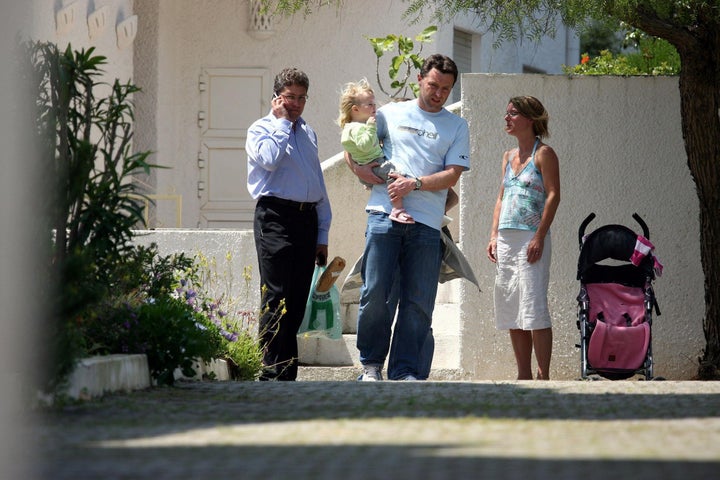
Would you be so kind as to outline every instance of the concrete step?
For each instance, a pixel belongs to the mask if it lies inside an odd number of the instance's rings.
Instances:
[[[460,315],[454,316],[448,313],[448,308],[456,312],[460,295],[459,288],[461,280],[455,280],[438,285],[438,290],[436,298],[436,305],[433,317],[433,326],[436,331],[438,322],[454,330]],[[350,334],[357,333],[357,321],[359,305],[357,296],[341,295],[341,314],[343,322],[343,333]],[[449,320],[452,325],[447,325]],[[454,318],[455,322],[451,322]]]
[[[325,338],[298,338],[299,359],[302,364],[316,366],[351,366],[360,367],[359,352],[356,346],[357,335],[351,334],[346,334],[339,340],[333,340]],[[435,347],[433,361],[433,368],[448,368],[452,369],[460,367],[459,346],[460,339],[459,335],[435,335]]]
[[[352,366],[337,367],[321,366],[311,366],[303,365],[299,367],[297,381],[356,381],[361,372],[360,367]],[[459,369],[434,369],[430,373],[429,381],[466,381],[471,379],[468,375],[464,373]],[[385,376],[386,371],[382,372]]]
[[[356,345],[356,329],[350,333],[345,333],[340,341],[323,338],[303,337],[298,338],[299,359],[302,364],[318,366],[360,366],[359,355]],[[433,369],[457,369],[460,365],[460,337],[459,306],[455,304],[440,304],[435,307],[433,318],[433,333],[435,340],[435,350],[433,362]],[[347,317],[343,322],[347,324]]]

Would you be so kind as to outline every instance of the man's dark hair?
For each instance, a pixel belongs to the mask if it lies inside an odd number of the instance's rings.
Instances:
[[[305,88],[306,90],[309,89],[309,82],[308,75],[296,68],[293,67],[289,68],[285,68],[275,76],[273,90],[275,94],[279,94],[284,88],[293,85],[298,85]]]
[[[454,78],[453,84],[457,81],[458,75],[458,70],[456,64],[450,57],[440,54],[435,54],[428,57],[425,61],[421,69],[420,74],[423,78],[434,68],[444,74],[452,74]]]

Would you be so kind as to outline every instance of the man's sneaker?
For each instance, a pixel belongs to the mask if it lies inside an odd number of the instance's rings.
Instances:
[[[410,374],[409,374],[399,379],[402,381],[416,381],[418,380],[414,375]]]
[[[380,381],[383,379],[382,376],[381,367],[376,365],[363,365],[363,373],[358,378],[359,381]]]

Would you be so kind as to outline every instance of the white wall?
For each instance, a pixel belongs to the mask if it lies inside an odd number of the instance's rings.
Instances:
[[[117,25],[133,16],[133,0],[33,0],[33,21],[31,37],[35,40],[50,41],[58,44],[59,48],[64,49],[69,43],[73,50],[95,48],[94,54],[108,57],[108,62],[101,68],[106,72],[105,77],[109,83],[118,78],[122,83],[132,80],[134,43],[123,47],[118,46]],[[95,36],[91,39],[88,24],[88,17],[95,12],[102,10],[105,14],[104,27],[98,30]],[[70,26],[64,27],[56,21],[58,12],[70,6],[75,8]]]
[[[553,227],[553,263],[551,273],[550,301],[555,337],[551,374],[559,380],[579,377],[578,332],[575,323],[579,284],[576,280],[578,251],[577,231],[583,219],[591,212],[598,214],[586,233],[604,224],[621,224],[640,231],[631,216],[635,211],[645,219],[658,255],[665,267],[665,274],[657,280],[655,289],[662,315],[656,318],[653,329],[656,375],[686,380],[694,375],[703,345],[704,286],[699,254],[698,201],[687,165],[682,136],[677,77],[576,77],[533,75],[472,75],[464,75],[463,114],[470,124],[472,135],[472,170],[463,175],[461,189],[461,243],[480,281],[483,293],[477,296],[466,287],[463,302],[463,367],[481,379],[510,379],[515,377],[514,363],[507,333],[494,330],[492,300],[494,268],[485,255],[492,217],[492,210],[499,186],[501,152],[514,146],[514,139],[503,132],[503,114],[510,96],[527,94],[537,96],[549,111],[551,136],[547,141],[559,153],[562,199]]]

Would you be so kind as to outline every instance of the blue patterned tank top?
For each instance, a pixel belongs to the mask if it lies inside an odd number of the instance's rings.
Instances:
[[[499,229],[516,229],[536,231],[540,223],[545,203],[546,197],[542,176],[535,166],[534,157],[539,141],[539,137],[535,142],[530,159],[519,174],[515,175],[512,169],[512,161],[508,161],[504,178],[504,190],[499,221]]]

